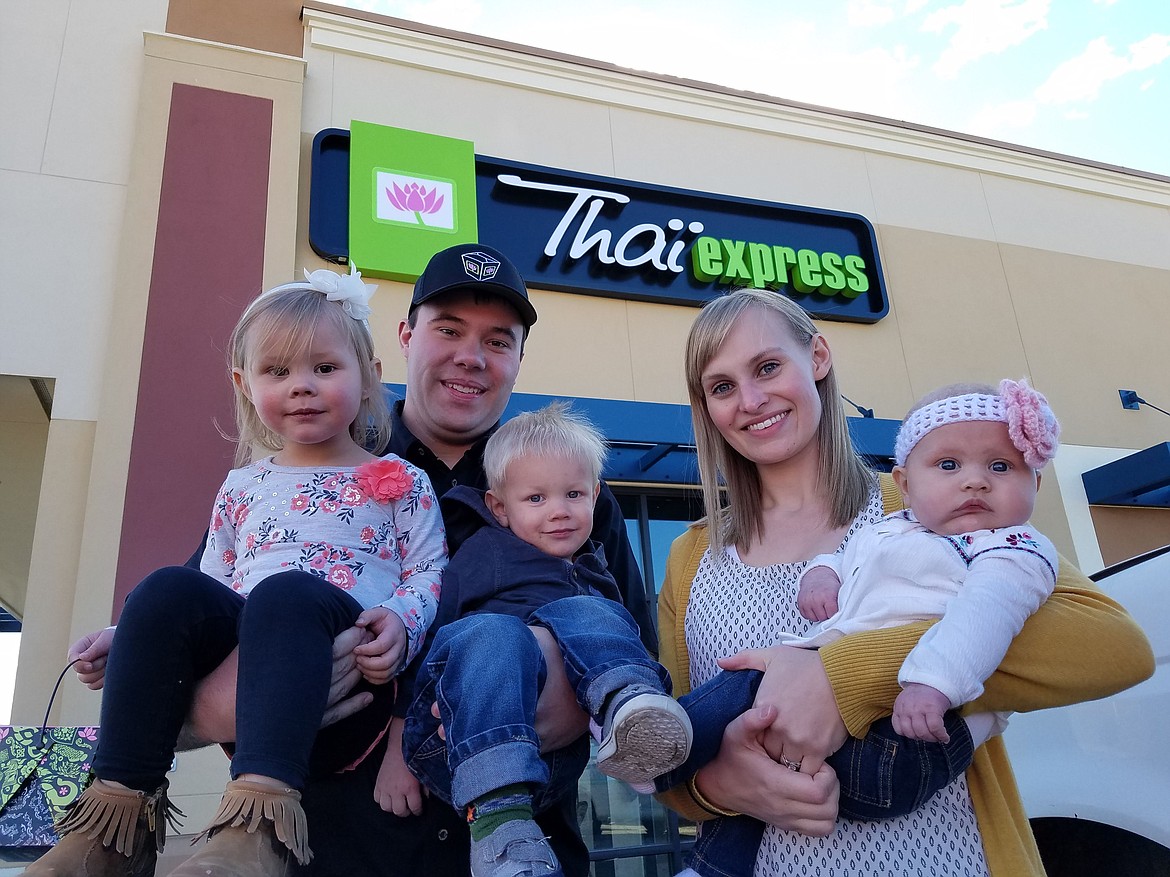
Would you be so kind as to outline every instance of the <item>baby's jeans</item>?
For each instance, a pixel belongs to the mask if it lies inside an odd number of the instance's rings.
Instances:
[[[954,709],[945,715],[945,726],[951,742],[942,744],[909,739],[894,732],[889,717],[873,723],[865,739],[851,738],[826,761],[837,773],[840,784],[839,815],[847,819],[876,820],[906,815],[916,809],[967,769],[973,757],[972,737],[965,722]],[[690,757],[678,768],[654,781],[660,792],[684,782],[717,756],[726,725],[752,707],[763,673],[752,670],[722,672],[679,700],[693,723],[694,740]],[[687,865],[704,877],[751,877],[765,824],[748,816],[720,817],[703,823],[699,837],[687,860]]]

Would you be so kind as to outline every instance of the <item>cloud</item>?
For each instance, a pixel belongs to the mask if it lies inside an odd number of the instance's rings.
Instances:
[[[1058,105],[1082,101],[1094,101],[1106,83],[1132,72],[1148,69],[1170,58],[1170,35],[1155,34],[1128,46],[1129,54],[1119,54],[1114,51],[1106,37],[1093,39],[1081,54],[1062,63],[1054,69],[1048,78],[1036,91],[1036,98],[1045,103]]]
[[[889,0],[849,0],[846,6],[846,21],[850,26],[860,28],[876,27],[889,23],[897,17],[893,2]]]
[[[612,63],[632,69],[682,77],[828,107],[905,118],[914,97],[907,83],[921,61],[899,44],[887,42],[877,46],[848,40],[857,27],[847,27],[845,17],[826,19],[820,11],[803,16],[773,2],[725,0],[731,11],[723,15],[701,14],[708,8],[696,0],[598,0],[585,4],[550,4],[527,0],[341,0],[352,7]],[[900,14],[897,10],[920,0],[849,0],[849,23],[875,27]]]
[[[985,56],[1000,53],[1023,42],[1036,33],[1047,28],[1047,17],[1050,0],[963,0],[963,2],[932,12],[926,16],[921,27],[924,32],[940,34],[953,27],[956,31],[932,68],[938,75],[948,79],[953,79],[964,66]]]
[[[1035,122],[1037,109],[1036,102],[1029,100],[1019,100],[984,107],[972,116],[970,120],[971,131],[981,136],[1003,139],[1010,137],[1009,132],[1027,129]]]
[[[908,81],[920,61],[897,44],[868,48],[848,43],[841,30],[831,32],[812,20],[799,18],[768,4],[758,5],[749,21],[742,16],[710,16],[699,23],[692,17],[662,15],[659,8],[625,3],[606,6],[604,16],[588,5],[556,7],[557,27],[550,32],[547,22],[534,17],[512,19],[507,34],[494,34],[522,44],[538,45],[565,53],[602,60],[633,69],[672,75],[834,108],[905,117]],[[490,20],[485,15],[478,31],[484,33]],[[622,28],[613,27],[614,19],[622,21]]]

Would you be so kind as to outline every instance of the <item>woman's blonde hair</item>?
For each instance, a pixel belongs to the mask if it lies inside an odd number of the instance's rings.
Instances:
[[[374,364],[375,358],[372,338],[364,321],[352,318],[339,304],[328,300],[326,295],[306,284],[287,284],[261,295],[245,311],[232,333],[229,343],[229,376],[235,368],[247,375],[250,355],[259,350],[274,350],[281,359],[292,359],[309,349],[318,328],[330,321],[349,342],[358,360],[365,395],[349,433],[358,445],[372,451],[382,450],[390,440],[391,420],[385,393]],[[264,424],[238,384],[233,381],[235,395],[236,443],[235,465],[242,466],[253,460],[253,444],[278,453],[283,447],[283,438]]]
[[[713,557],[721,557],[726,544],[749,544],[763,535],[761,484],[757,466],[731,447],[710,419],[702,383],[702,372],[723,346],[734,323],[748,308],[776,313],[783,318],[795,339],[810,351],[818,332],[806,311],[790,299],[773,292],[738,288],[706,304],[689,331],[685,353],[685,368],[704,504],[707,510]],[[851,522],[867,503],[876,478],[854,450],[835,372],[831,366],[825,376],[816,383],[823,411],[817,433],[819,448],[819,488],[829,493],[830,526],[841,527]],[[723,507],[720,485],[726,486],[727,504]]]
[[[488,488],[496,491],[503,487],[508,466],[517,459],[528,456],[560,456],[583,463],[590,473],[594,482],[599,480],[607,453],[605,442],[601,434],[584,415],[572,409],[567,402],[557,401],[535,411],[518,414],[502,425],[489,439],[484,448],[483,461]]]

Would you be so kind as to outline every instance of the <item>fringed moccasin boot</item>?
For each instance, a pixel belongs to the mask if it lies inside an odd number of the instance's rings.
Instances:
[[[152,794],[114,786],[96,779],[71,806],[65,818],[55,827],[62,838],[55,846],[25,870],[26,877],[147,877],[153,876],[157,854],[163,849],[167,823],[177,826],[176,817],[184,815],[166,798],[167,781]]]
[[[307,840],[307,820],[300,803],[300,793],[292,789],[235,779],[227,785],[220,807],[209,826],[196,839],[208,838],[207,842],[190,858],[171,873],[172,877],[283,877],[293,872],[293,859],[303,866],[313,858]]]

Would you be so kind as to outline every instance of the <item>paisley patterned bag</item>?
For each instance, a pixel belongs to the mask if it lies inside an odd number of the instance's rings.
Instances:
[[[22,726],[0,726],[0,848],[47,847],[57,843],[54,822],[63,816],[66,807],[79,797],[91,779],[91,760],[97,745],[98,729],[94,727],[42,727]]]

